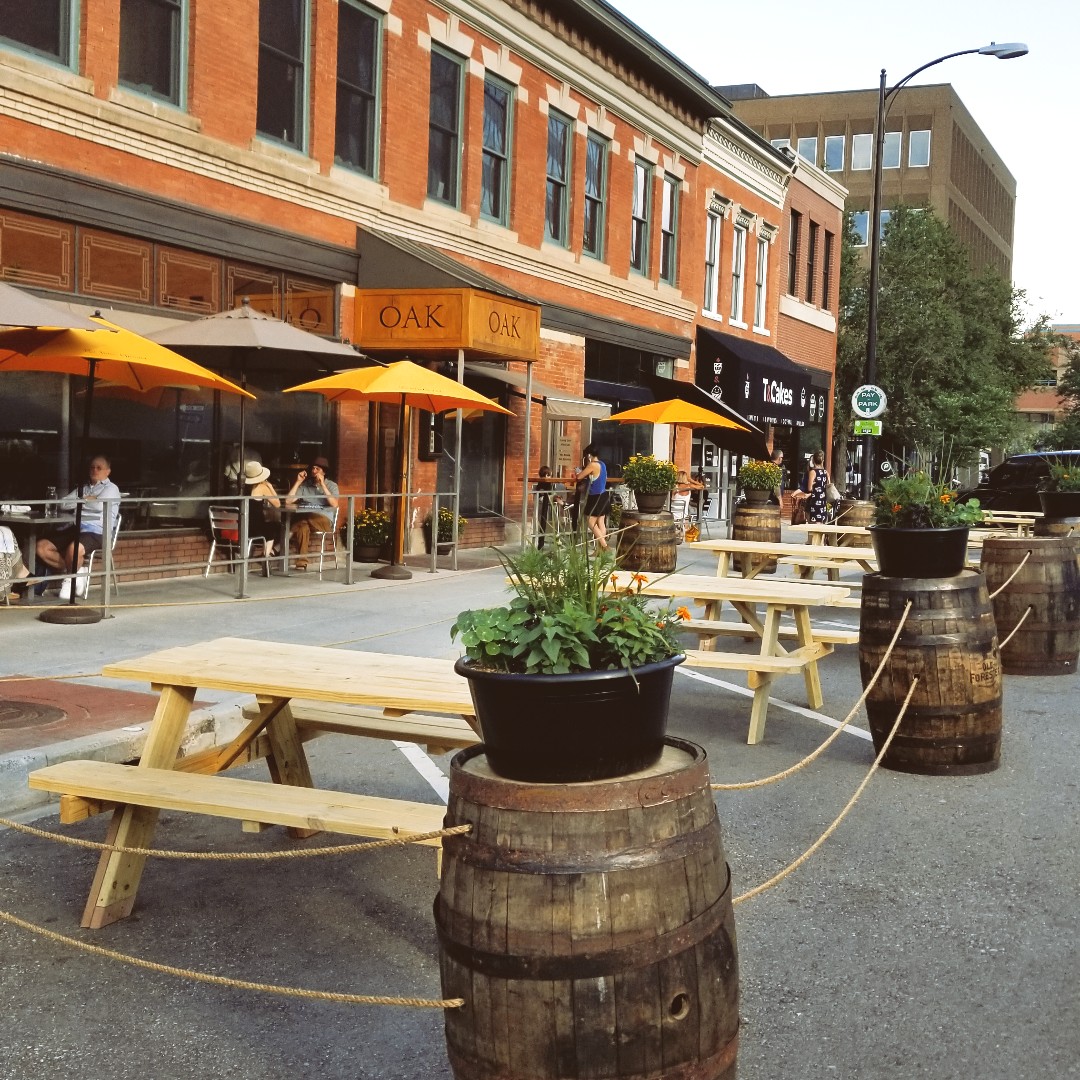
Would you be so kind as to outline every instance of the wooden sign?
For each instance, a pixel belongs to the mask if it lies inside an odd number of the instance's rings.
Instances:
[[[485,356],[534,361],[538,356],[540,308],[536,305],[472,289],[446,290],[359,290],[356,295],[359,318],[356,340],[361,349],[417,352],[462,349]]]

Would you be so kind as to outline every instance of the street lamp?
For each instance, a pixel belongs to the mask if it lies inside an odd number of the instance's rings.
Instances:
[[[868,294],[868,318],[865,375],[865,383],[874,385],[877,377],[877,321],[882,171],[882,153],[886,117],[894,95],[920,73],[947,60],[963,55],[976,54],[1004,59],[1020,58],[1029,52],[1026,44],[1014,42],[999,44],[993,43],[981,47],[957,51],[940,57],[922,65],[901,79],[890,89],[886,90],[886,69],[881,69],[880,76],[878,106],[874,136],[873,161],[873,199],[869,222],[870,238],[870,260]],[[864,435],[861,486],[861,498],[868,501],[872,498],[874,459],[873,435]]]

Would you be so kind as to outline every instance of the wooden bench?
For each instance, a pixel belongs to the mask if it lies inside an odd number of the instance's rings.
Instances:
[[[394,838],[441,829],[445,811],[444,806],[218,776],[208,776],[167,769],[139,767],[91,760],[72,760],[31,772],[28,779],[30,788],[61,794],[61,800],[74,797],[81,804],[97,802],[102,810],[117,803],[237,819],[246,831],[256,831],[269,824],[308,830],[320,830],[379,839]],[[419,843],[439,847],[439,839],[429,839]]]
[[[689,630],[697,633],[699,637],[740,636],[750,639],[756,636],[754,628],[747,623],[693,618],[688,620],[682,620],[679,625],[680,630]],[[824,629],[820,627],[814,627],[814,641],[832,645],[843,644],[859,644],[859,630]],[[781,627],[778,631],[778,637],[782,639],[795,639],[799,635],[795,627]]]
[[[823,569],[829,571],[852,570],[851,563],[858,563],[858,560],[850,559],[845,560],[798,555],[800,556],[785,556],[777,560],[779,565],[790,566],[800,569],[804,568],[810,570]],[[845,579],[843,583],[846,587],[853,588],[861,587],[862,581],[855,579],[849,580]],[[865,572],[865,568],[859,565],[859,569]]]

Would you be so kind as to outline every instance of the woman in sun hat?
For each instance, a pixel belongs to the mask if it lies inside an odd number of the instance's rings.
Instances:
[[[267,558],[272,556],[279,530],[281,501],[273,485],[269,482],[270,470],[259,461],[247,461],[244,468],[244,483],[250,488],[249,493],[252,498],[249,513],[249,527],[251,535],[263,535],[266,539],[266,547],[265,554]]]

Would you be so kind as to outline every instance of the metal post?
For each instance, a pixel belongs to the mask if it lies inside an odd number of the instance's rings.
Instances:
[[[533,365],[530,361],[526,366],[526,402],[525,425],[523,448],[524,459],[523,466],[523,485],[521,523],[521,538],[520,549],[524,550],[527,540],[528,533],[529,503],[529,468],[531,453],[531,426]]]

